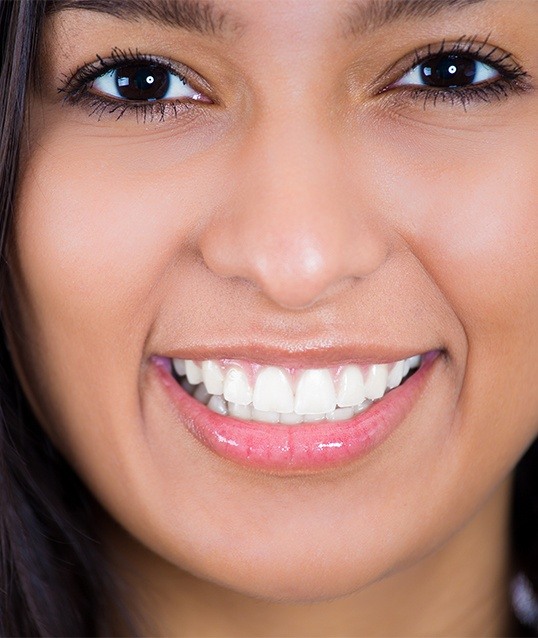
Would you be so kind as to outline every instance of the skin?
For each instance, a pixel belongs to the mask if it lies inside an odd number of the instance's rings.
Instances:
[[[533,90],[489,103],[425,105],[395,94],[374,95],[370,88],[388,66],[429,45],[475,33],[515,56],[536,84],[538,80],[538,16],[536,0],[499,0],[390,26],[354,39],[340,36],[343,3],[318,0],[227,3],[246,26],[222,39],[83,11],[67,11],[49,18],[44,35],[40,87],[32,99],[11,254],[13,299],[9,308],[12,348],[24,386],[40,421],[101,503],[105,540],[116,569],[132,586],[132,605],[144,612],[155,635],[502,635],[507,633],[507,590],[510,566],[507,527],[512,469],[538,433],[538,317],[538,93]],[[412,412],[391,437],[361,460],[329,471],[291,475],[256,472],[218,458],[203,447],[182,427],[147,361],[154,353],[211,354],[252,343],[252,360],[271,349],[300,358],[312,348],[346,347],[359,362],[365,349],[444,350]],[[218,105],[196,108],[183,117],[137,123],[135,115],[88,117],[88,107],[64,103],[57,91],[62,77],[114,47],[131,48],[182,62],[207,79]]]

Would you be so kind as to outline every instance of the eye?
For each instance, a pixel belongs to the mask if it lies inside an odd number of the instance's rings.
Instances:
[[[490,65],[480,61],[469,55],[461,54],[436,54],[417,64],[392,86],[421,86],[453,89],[495,81],[501,77],[500,73]]]
[[[188,84],[185,79],[169,70],[162,65],[146,63],[130,63],[114,68],[96,78],[91,85],[91,89],[107,96],[122,100],[141,102],[153,102],[159,100],[174,100],[185,98],[197,100],[202,96]]]

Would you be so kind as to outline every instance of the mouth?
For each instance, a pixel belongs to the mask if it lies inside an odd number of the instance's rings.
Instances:
[[[436,350],[387,363],[360,364],[350,363],[311,368],[261,364],[239,359],[213,359],[197,360],[166,357],[152,357],[152,363],[166,389],[181,420],[195,437],[213,452],[224,458],[253,468],[272,471],[317,470],[342,464],[361,457],[385,439],[407,415],[419,395],[429,371],[441,352]]]
[[[221,416],[231,416],[242,420],[273,424],[297,425],[325,420],[332,421],[342,421],[366,410],[389,391],[398,387],[420,367],[421,355],[416,355],[390,364],[375,364],[367,366],[350,365],[310,369],[298,369],[276,366],[264,366],[238,360],[206,360],[199,362],[182,359],[172,359],[172,373],[175,379],[188,394]]]

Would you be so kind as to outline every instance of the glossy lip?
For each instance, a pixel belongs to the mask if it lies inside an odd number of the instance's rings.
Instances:
[[[441,353],[437,350],[424,354],[420,368],[401,385],[389,392],[366,411],[346,421],[338,422],[325,421],[293,426],[239,420],[231,417],[218,415],[184,391],[171,374],[170,360],[162,357],[152,357],[150,366],[164,387],[181,422],[192,435],[212,452],[221,457],[252,469],[274,472],[320,471],[358,460],[383,442],[404,420],[420,395],[432,368]]]

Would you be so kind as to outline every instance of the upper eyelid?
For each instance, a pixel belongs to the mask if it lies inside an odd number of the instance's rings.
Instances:
[[[119,49],[113,49],[110,56],[104,58],[97,54],[92,62],[88,62],[66,76],[65,75],[63,85],[58,89],[67,95],[71,92],[82,90],[94,80],[111,71],[124,65],[138,62],[162,66],[184,80],[190,85],[194,84],[194,88],[200,88],[203,92],[212,93],[209,83],[200,75],[183,63],[169,58],[149,54],[141,53],[137,50],[123,51]]]
[[[447,43],[444,39],[440,44],[438,50],[432,50],[429,45],[427,55],[423,52],[419,54],[419,50],[415,50],[415,63],[407,69],[410,70],[419,64],[425,61],[429,58],[438,55],[454,53],[461,53],[476,57],[480,61],[489,65],[498,70],[506,70],[504,64],[508,59],[513,61],[513,70],[521,69],[521,65],[515,60],[514,56],[496,45],[489,44],[490,35],[482,42],[477,42],[475,38],[468,39],[462,38],[451,43]],[[491,49],[485,55],[483,52],[488,45]],[[499,57],[493,58],[494,54],[499,54]]]
[[[463,36],[459,39],[452,41],[443,40],[435,44],[429,44],[418,48],[393,63],[382,73],[380,78],[374,81],[371,86],[371,90],[375,93],[382,93],[390,88],[395,81],[427,60],[439,54],[462,53],[476,57],[478,61],[485,62],[504,75],[512,73],[530,79],[529,75],[515,57],[500,47],[489,42],[490,36],[480,41],[478,36],[471,37]],[[484,50],[488,52],[483,54]]]
[[[455,41],[444,40],[417,48],[400,58],[372,82],[364,87],[371,95],[379,95],[395,87],[393,83],[430,57],[444,53],[460,52],[477,57],[480,61],[484,61],[500,72],[506,81],[517,78],[521,81],[523,90],[533,88],[533,78],[523,68],[515,56],[500,47],[489,42],[490,36],[481,39],[477,36],[471,37],[463,36]],[[102,58],[98,55],[91,61],[65,77],[65,81],[58,91],[64,93],[67,101],[74,100],[81,94],[86,92],[92,81],[114,68],[120,67],[122,63],[132,63],[138,60],[161,65],[185,80],[191,87],[206,95],[215,106],[223,104],[204,77],[185,64],[173,59],[152,54],[141,53],[137,50],[123,51],[115,47],[108,58]]]

